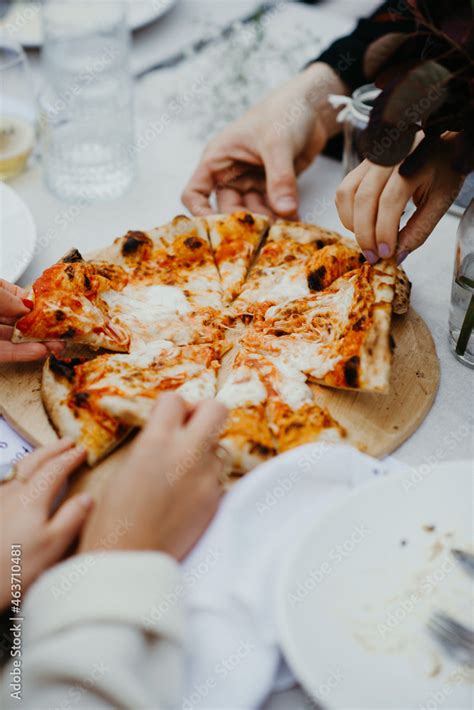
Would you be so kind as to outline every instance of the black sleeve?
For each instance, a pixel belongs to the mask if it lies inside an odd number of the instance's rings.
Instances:
[[[333,68],[340,77],[352,90],[368,82],[363,70],[365,52],[370,44],[375,40],[389,33],[398,32],[409,33],[415,31],[416,25],[412,13],[404,0],[389,0],[381,5],[368,19],[361,19],[351,34],[337,40],[314,61],[324,62]]]

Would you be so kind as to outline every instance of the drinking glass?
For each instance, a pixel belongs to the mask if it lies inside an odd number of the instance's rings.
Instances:
[[[26,166],[35,144],[36,126],[36,113],[34,92],[26,56],[20,45],[0,37],[0,179],[10,178],[20,173]]]
[[[362,132],[367,128],[374,101],[381,91],[373,84],[368,84],[360,87],[353,92],[351,99],[347,101],[340,120],[344,120],[344,146],[343,161],[344,175],[346,175],[359,165],[364,160],[364,156],[360,144]]]
[[[135,164],[134,137],[133,87],[130,71],[129,52],[130,41],[125,3],[114,0],[46,0],[43,6],[43,32],[44,40],[42,58],[48,84],[40,97],[40,121],[46,184],[61,199],[91,201],[118,198],[133,181]]]

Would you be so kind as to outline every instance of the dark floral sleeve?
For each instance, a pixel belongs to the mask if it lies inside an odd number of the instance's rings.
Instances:
[[[369,18],[360,20],[351,34],[337,40],[318,57],[314,61],[324,62],[333,68],[348,86],[352,90],[370,81],[366,74],[364,61],[368,47],[376,40],[386,35],[396,32],[409,33],[415,31],[415,21],[412,14],[404,0],[389,0],[381,5]]]

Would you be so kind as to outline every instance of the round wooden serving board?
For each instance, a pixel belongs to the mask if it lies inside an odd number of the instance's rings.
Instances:
[[[337,390],[314,385],[318,403],[326,406],[335,419],[347,429],[348,435],[347,442],[375,457],[382,457],[396,450],[421,424],[432,406],[439,384],[439,365],[433,340],[425,323],[414,310],[410,309],[406,316],[393,316],[392,333],[395,343],[392,367],[390,393],[386,395]],[[43,408],[40,395],[41,365],[35,364],[0,366],[0,411],[11,424],[32,444],[43,444],[55,439],[56,435]],[[85,468],[77,478],[73,486],[74,490],[85,489],[96,495],[102,484],[123,460],[128,446],[127,442],[93,469]]]

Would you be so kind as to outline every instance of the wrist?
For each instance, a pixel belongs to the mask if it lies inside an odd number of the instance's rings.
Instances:
[[[327,64],[320,62],[316,62],[311,64],[302,72],[301,77],[303,85],[304,99],[307,104],[311,109],[325,134],[327,140],[341,131],[341,125],[337,121],[338,109],[334,109],[328,101],[328,96],[332,94],[341,95],[349,95],[350,91],[348,86],[344,83],[335,71]]]

